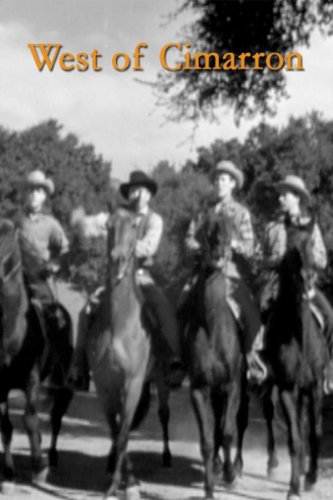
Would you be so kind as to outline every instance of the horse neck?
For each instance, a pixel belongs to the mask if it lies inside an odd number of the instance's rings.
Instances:
[[[300,277],[296,276],[292,271],[286,276],[280,282],[280,288],[277,303],[277,321],[286,325],[280,329],[282,330],[279,336],[283,342],[288,342],[295,338],[301,346],[303,342],[303,321],[304,289]]]
[[[112,331],[113,335],[117,335],[118,333],[124,334],[124,327],[126,331],[129,331],[125,327],[129,324],[129,320],[139,318],[141,310],[141,303],[137,286],[135,282],[135,274],[134,263],[133,263],[119,282],[114,285],[111,279],[109,279],[107,291],[110,302],[110,320],[112,327]]]
[[[3,283],[2,296],[2,302],[1,306],[2,310],[2,327],[1,348],[6,356],[8,353],[11,355],[16,352],[21,344],[26,333],[26,315],[29,304],[27,295],[21,270],[20,269]]]
[[[207,335],[209,336],[211,343],[217,350],[224,342],[229,345],[230,341],[230,335],[231,331],[230,324],[231,315],[227,301],[226,284],[226,279],[222,272],[216,272],[206,279],[204,290],[204,316]]]

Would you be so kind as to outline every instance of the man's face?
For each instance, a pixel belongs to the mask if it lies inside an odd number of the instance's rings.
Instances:
[[[214,183],[218,198],[221,199],[227,198],[231,197],[231,196],[233,192],[236,187],[236,181],[230,174],[221,172],[223,173],[221,173],[217,174],[215,178]]]
[[[280,205],[283,212],[288,214],[291,215],[299,213],[300,209],[300,196],[290,190],[283,190],[280,194],[279,199]]]
[[[133,186],[129,188],[129,193],[128,197],[129,201],[133,202],[137,210],[141,210],[147,207],[148,206],[152,196],[151,193],[146,187],[142,186]]]
[[[46,192],[43,187],[39,187],[35,186],[37,187],[31,187],[28,192],[27,197],[27,205],[28,209],[35,213],[41,211],[45,202],[47,196]]]

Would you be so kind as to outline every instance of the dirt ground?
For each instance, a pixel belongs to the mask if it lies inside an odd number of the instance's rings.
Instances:
[[[58,447],[60,453],[58,469],[51,472],[47,482],[43,487],[30,485],[30,455],[27,438],[22,426],[22,399],[18,393],[11,393],[11,415],[15,430],[12,447],[18,476],[15,489],[10,498],[17,500],[53,500],[57,499],[72,500],[87,500],[102,499],[106,486],[105,466],[110,444],[108,429],[94,391],[88,393],[77,393],[64,419]],[[179,391],[173,393],[171,398],[170,443],[174,466],[170,469],[161,468],[161,430],[157,416],[156,397],[153,397],[149,414],[139,431],[132,434],[129,448],[137,477],[140,481],[142,500],[200,500],[203,496],[202,462],[199,451],[197,427],[189,399],[189,391],[186,385]],[[258,401],[254,396],[251,402],[250,424],[246,434],[244,449],[244,474],[232,491],[225,490],[221,484],[217,484],[215,498],[219,500],[278,500],[286,498],[290,470],[289,459],[286,449],[286,433],[283,425],[277,421],[276,428],[280,465],[273,480],[266,477],[265,426]],[[303,492],[302,498],[311,500],[333,499],[333,398],[326,398],[324,412],[324,435],[320,463],[320,477],[314,492]],[[75,325],[78,311],[84,302],[83,298],[60,283],[59,295],[65,305],[69,305]],[[48,416],[44,401],[41,408],[41,417],[43,437],[43,449],[47,449],[49,442]]]
[[[59,442],[60,459],[58,469],[51,472],[47,483],[43,487],[31,486],[30,481],[30,465],[28,441],[23,429],[21,418],[20,400],[14,392],[11,402],[11,414],[16,430],[13,442],[13,449],[18,476],[18,480],[12,498],[23,500],[29,497],[34,500],[49,500],[53,499],[77,500],[102,498],[106,486],[105,465],[110,443],[108,436],[108,430],[95,393],[76,393],[64,423]],[[172,394],[170,431],[173,465],[172,469],[162,469],[161,464],[161,431],[157,416],[156,397],[153,397],[152,404],[149,414],[141,429],[133,433],[129,448],[140,485],[143,500],[199,500],[203,495],[202,463],[199,451],[197,429],[188,395],[188,386],[178,391]],[[273,479],[267,479],[266,474],[265,427],[258,401],[254,398],[251,405],[251,418],[245,441],[244,458],[245,463],[243,476],[232,491],[225,490],[222,485],[217,484],[215,497],[219,500],[278,500],[286,498],[290,467],[285,445],[285,430],[281,424],[276,424],[280,465]],[[320,465],[320,479],[314,492],[302,494],[304,499],[333,499],[333,398],[327,398],[324,411],[324,435]],[[49,441],[47,413],[42,411],[41,416],[43,435],[43,445],[46,450]]]

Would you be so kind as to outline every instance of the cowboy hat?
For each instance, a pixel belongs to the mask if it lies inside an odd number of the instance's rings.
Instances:
[[[290,191],[295,193],[301,197],[301,199],[307,203],[311,203],[311,197],[310,193],[306,187],[304,181],[299,176],[293,175],[287,175],[284,180],[280,181],[277,185],[277,189],[279,192],[284,191]]]
[[[40,170],[34,170],[29,173],[26,178],[23,182],[23,187],[28,188],[35,187],[39,187],[44,189],[49,195],[53,194],[55,189],[53,181],[49,178],[47,178],[44,172]]]
[[[242,188],[244,183],[244,175],[242,171],[235,166],[233,162],[226,160],[222,160],[217,164],[215,172],[214,171],[215,176],[220,174],[222,173],[226,173],[230,175],[235,179],[237,186],[238,190]]]
[[[130,187],[145,187],[150,191],[153,197],[157,193],[158,187],[157,183],[151,178],[146,174],[142,171],[138,170],[137,171],[133,171],[130,175],[129,181],[126,183],[122,183],[119,188],[121,194],[126,200],[128,197]]]

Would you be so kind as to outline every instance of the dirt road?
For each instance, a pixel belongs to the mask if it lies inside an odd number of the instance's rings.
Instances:
[[[108,430],[95,395],[82,393],[76,395],[65,418],[62,433],[59,441],[60,461],[58,469],[51,473],[48,483],[42,487],[34,487],[29,484],[30,468],[28,442],[22,426],[18,401],[15,397],[11,402],[13,419],[16,429],[13,444],[16,465],[19,472],[18,483],[12,496],[16,500],[23,500],[29,497],[34,500],[64,499],[69,500],[97,499],[102,498],[106,480],[104,472],[109,445]],[[137,476],[141,482],[142,498],[146,500],[199,500],[202,496],[202,464],[199,452],[197,430],[188,396],[188,387],[172,395],[170,428],[173,463],[172,469],[162,469],[161,464],[161,434],[156,411],[156,401],[154,397],[148,417],[141,429],[132,436],[130,448]],[[285,431],[281,426],[277,425],[280,465],[273,480],[266,478],[265,427],[257,401],[253,400],[251,410],[251,422],[245,440],[245,467],[243,476],[233,491],[227,491],[219,484],[216,488],[216,500],[278,500],[286,498],[287,486],[289,475],[289,461],[285,446]],[[315,492],[303,494],[304,499],[333,499],[333,401],[327,401],[324,413],[324,425],[325,435],[320,465],[321,469],[320,479]],[[47,415],[44,411],[41,415],[44,436],[43,443],[46,449],[48,442]]]

